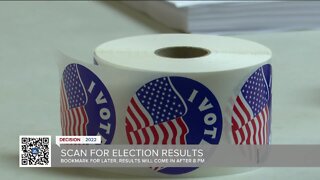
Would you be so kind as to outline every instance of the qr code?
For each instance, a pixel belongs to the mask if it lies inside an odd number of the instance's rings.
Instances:
[[[19,166],[22,167],[51,167],[51,137],[49,136],[19,136],[20,142],[19,144],[20,148]]]

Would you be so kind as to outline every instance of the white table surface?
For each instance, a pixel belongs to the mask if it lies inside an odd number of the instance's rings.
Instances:
[[[91,169],[69,168],[18,168],[18,136],[23,134],[56,135],[60,134],[59,113],[59,87],[58,72],[54,54],[57,49],[61,49],[77,58],[91,62],[93,49],[101,43],[109,40],[128,36],[157,33],[166,33],[175,32],[143,15],[117,3],[88,2],[0,2],[0,118],[1,122],[0,173],[0,179],[47,179],[114,179],[119,176],[108,173],[99,173]],[[319,130],[320,120],[320,31],[302,31],[294,32],[247,34],[238,35],[238,37],[255,41],[268,46],[273,52],[273,66],[274,70],[273,83],[273,122],[272,127],[273,137],[272,142],[278,144],[320,144],[320,138]],[[246,173],[208,178],[203,179],[320,179],[320,168],[260,168],[260,169]]]

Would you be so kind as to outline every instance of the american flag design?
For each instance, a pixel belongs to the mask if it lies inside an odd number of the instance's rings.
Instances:
[[[222,129],[222,117],[220,107],[216,98],[209,89],[197,81],[187,78],[174,76],[162,77],[151,81],[142,86],[133,96],[128,104],[125,118],[127,138],[130,144],[198,144],[206,140],[211,144],[215,144],[219,142]],[[205,137],[205,128],[214,128],[213,125],[206,126],[203,120],[207,113],[217,114],[217,122],[214,126],[217,126],[217,135],[215,139],[209,137]],[[195,167],[150,167],[155,171],[166,174],[183,174],[198,169]],[[205,104],[208,109],[204,110],[202,109]]]
[[[109,130],[111,131],[109,135],[105,134],[99,127],[102,122],[99,116],[99,112],[101,108],[107,108],[111,110],[112,114],[115,114],[113,104],[109,93],[106,88],[98,77],[91,71],[85,67],[79,64],[70,64],[65,67],[62,76],[60,92],[60,115],[62,131],[62,135],[68,136],[70,135],[75,136],[96,135],[98,134],[104,137],[109,139],[107,143],[110,143],[112,139],[110,136],[113,137],[115,122],[115,118],[111,117],[110,121],[114,126]],[[97,97],[107,99],[108,104],[101,104],[98,106],[96,102]]]
[[[145,85],[137,91],[137,92],[131,99],[127,109],[126,122],[127,137],[130,144],[186,144],[186,136],[189,130],[182,116],[187,112],[187,108],[183,100],[170,81],[169,77],[165,77],[156,80]]]
[[[233,106],[233,110],[231,119],[232,125],[232,133],[233,139],[235,144],[270,144],[270,125],[271,119],[270,115],[271,107],[271,65],[267,64],[257,69],[246,81],[242,87],[239,94],[236,98]]]
[[[84,107],[87,101],[87,97],[79,75],[78,70],[76,64],[72,64],[67,66],[63,73],[63,79],[61,82],[61,87],[60,92],[61,96],[60,100],[61,122],[63,132],[63,135],[87,135],[86,127],[88,123],[88,117],[86,111]]]

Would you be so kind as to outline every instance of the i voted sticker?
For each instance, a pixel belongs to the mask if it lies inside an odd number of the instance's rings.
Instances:
[[[206,87],[202,84],[194,80],[188,78],[175,76],[157,78],[149,82],[142,86],[132,97],[127,108],[126,117],[126,131],[129,144],[203,144],[201,143],[215,144],[219,143],[222,131],[222,115],[219,103],[213,93]],[[155,171],[167,174],[180,174],[187,173],[196,169],[195,167],[152,167]]]
[[[270,64],[266,64],[255,71],[245,82],[242,86],[240,91],[235,100],[232,110],[231,125],[234,144],[269,144],[271,131],[270,132],[271,122],[271,104],[272,96],[271,92],[272,76],[272,69]]]
[[[102,142],[104,144],[111,144],[115,132],[116,120],[115,109],[110,95],[107,89],[101,80],[89,69],[79,64],[69,64],[63,71],[60,94],[61,94],[60,102],[61,120],[63,135],[81,136],[92,135],[96,135],[101,136]]]

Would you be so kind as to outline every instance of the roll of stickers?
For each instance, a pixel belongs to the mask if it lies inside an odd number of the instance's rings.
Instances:
[[[94,52],[94,65],[82,63],[77,60],[66,58],[60,63],[61,75],[61,122],[63,135],[100,135],[104,144],[259,144],[269,144],[271,131],[271,85],[272,73],[270,61],[272,56],[270,50],[264,46],[250,41],[227,37],[204,35],[176,34],[162,34],[131,37],[107,42],[97,47]],[[154,168],[119,168],[118,172],[130,174],[159,176],[163,175],[190,176],[200,176],[235,171],[231,168],[196,168],[158,167]]]

